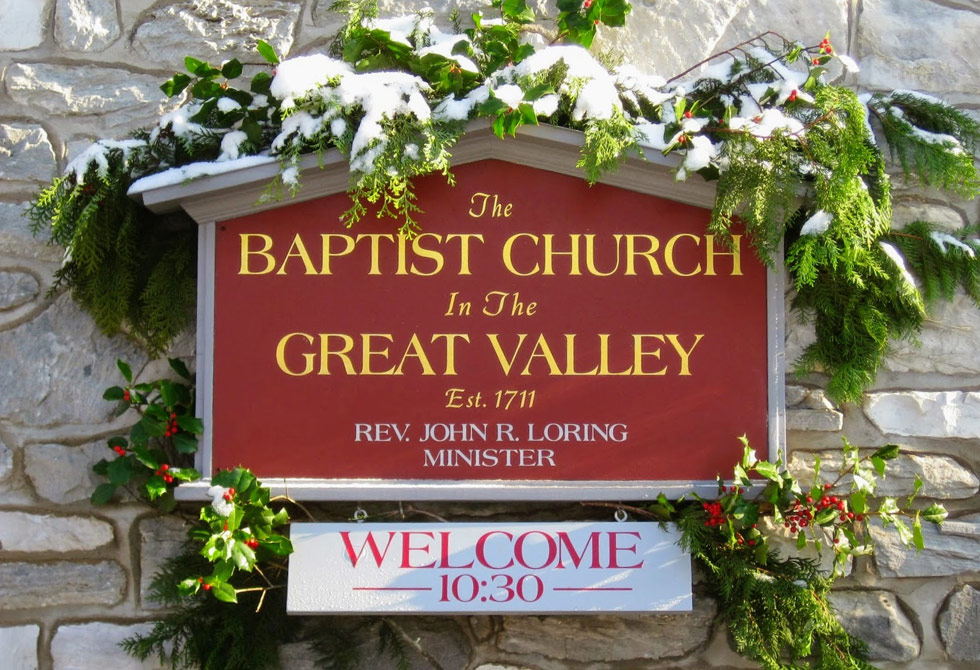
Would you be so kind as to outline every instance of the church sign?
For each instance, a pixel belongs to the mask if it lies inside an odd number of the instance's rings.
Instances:
[[[626,165],[611,182],[589,186],[567,168],[539,167],[541,160],[562,161],[569,148],[562,135],[547,146],[500,140],[517,159],[459,148],[454,187],[436,175],[417,180],[418,234],[399,236],[392,221],[366,218],[348,230],[337,223],[350,204],[341,179],[308,174],[304,201],[284,200],[271,209],[242,207],[241,195],[181,204],[202,223],[198,372],[202,414],[205,420],[203,471],[246,464],[265,482],[307,499],[636,499],[691,490],[714,491],[713,480],[739,460],[743,433],[761,451],[774,457],[780,442],[780,282],[756,258],[743,235],[721,238],[705,231],[710,213],[703,192],[665,198],[638,184],[659,183],[676,190],[663,166]]]

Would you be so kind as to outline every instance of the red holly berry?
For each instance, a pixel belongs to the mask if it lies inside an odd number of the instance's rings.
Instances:
[[[808,504],[812,504],[814,499],[813,498],[812,496],[808,496],[806,497],[806,501]]]
[[[840,539],[839,537],[835,537],[833,541],[835,544],[839,544],[840,543]]]
[[[829,483],[825,483],[823,487],[825,491],[826,490],[830,490],[832,488],[832,484],[828,482]]]
[[[790,94],[788,97],[788,101],[792,102],[796,100],[798,94],[796,89],[794,89]]]
[[[863,515],[859,514],[855,517],[858,522],[863,521]]]
[[[684,117],[688,119],[692,118],[693,116],[692,112],[689,110],[688,110],[684,112]]]
[[[160,466],[160,470],[165,471],[169,470],[170,466],[166,463],[165,463]]]
[[[682,135],[678,138],[678,143],[685,143],[687,140],[686,136]]]
[[[207,591],[211,590],[212,586],[208,583],[204,583],[202,586],[202,588],[206,591]]]
[[[176,419],[177,417],[176,413],[172,412],[170,416],[171,419]]]
[[[226,521],[223,525],[223,529],[224,531],[228,531],[228,525]]]
[[[126,452],[124,448],[118,445],[117,445],[113,447],[113,449],[117,454],[121,456],[125,455]]]
[[[593,0],[584,0],[583,6],[585,9],[589,9],[592,5],[593,4]]]
[[[172,476],[168,474],[163,476],[164,481],[167,483],[172,483],[174,480],[173,476]]]
[[[755,545],[755,541],[751,539],[748,542],[749,546],[753,546]]]
[[[250,538],[246,541],[246,545],[253,550],[257,549],[259,545],[259,542],[253,537],[251,538]]]
[[[123,394],[123,399],[126,403],[131,401],[131,394],[129,390],[125,390]]]

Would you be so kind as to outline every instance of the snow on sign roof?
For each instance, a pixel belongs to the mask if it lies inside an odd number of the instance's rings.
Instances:
[[[285,194],[281,200],[258,201],[279,172],[279,164],[274,158],[263,156],[186,166],[178,171],[171,171],[136,181],[129,193],[154,212],[163,213],[183,209],[200,223],[231,218],[346,191],[349,185],[348,161],[335,149],[320,155],[306,155],[298,165],[303,174],[303,186],[293,198]],[[453,164],[461,164],[488,159],[495,159],[580,177],[585,181],[584,174],[576,165],[584,139],[581,132],[546,125],[521,127],[516,138],[500,139],[493,134],[488,121],[474,121],[453,150]],[[658,150],[644,149],[644,159],[630,158],[616,171],[605,176],[602,181],[611,185],[710,209],[714,200],[714,185],[700,180],[676,181],[673,172],[681,161],[673,156],[664,157]]]

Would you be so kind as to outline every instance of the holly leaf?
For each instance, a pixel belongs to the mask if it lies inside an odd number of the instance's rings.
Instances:
[[[933,502],[929,507],[922,511],[922,517],[927,521],[937,524],[941,524],[947,518],[948,513],[942,505]]]
[[[163,478],[157,475],[153,475],[146,482],[145,486],[149,499],[152,501],[166,493],[167,489],[166,483]]]
[[[196,417],[189,415],[179,415],[176,420],[178,425],[182,430],[195,435],[203,433],[204,427],[202,420]]]
[[[867,509],[867,505],[866,503],[867,497],[864,492],[859,490],[852,493],[849,500],[851,509],[858,514],[863,514]]]
[[[168,358],[168,362],[171,368],[181,377],[190,381],[193,381],[193,377],[190,373],[186,365],[182,360],[175,358]]]
[[[178,585],[178,589],[181,595],[185,597],[190,596],[198,592],[200,587],[200,583],[197,578],[192,577],[182,580]]]
[[[117,487],[110,483],[103,483],[98,485],[92,494],[90,500],[93,505],[106,505],[113,497]]]
[[[876,450],[871,456],[876,457],[886,460],[891,460],[897,458],[900,451],[900,446],[893,444],[888,444]]]
[[[133,472],[131,459],[127,457],[121,457],[109,462],[107,469],[107,474],[109,478],[109,482],[114,488],[126,484],[132,479]]]
[[[922,531],[920,515],[917,511],[914,521],[912,531],[912,541],[917,551],[922,551],[925,547]]]
[[[802,531],[798,533],[796,545],[798,550],[801,550],[805,548],[807,542],[805,534]]]
[[[131,383],[133,378],[131,368],[128,363],[125,362],[120,359],[117,359],[117,365],[122,375],[126,381]]]
[[[221,582],[219,583],[214,583],[212,587],[212,592],[217,599],[226,602],[233,603],[237,603],[237,596],[234,587],[226,582]]]
[[[250,90],[253,92],[258,94],[269,95],[272,78],[273,77],[266,72],[258,72],[252,79],[250,85]]]
[[[106,389],[103,394],[103,399],[109,401],[121,401],[124,397],[124,389],[118,386],[113,386]]]
[[[878,456],[873,455],[871,458],[872,463],[876,471],[880,477],[884,477],[885,475],[886,464],[884,459]]]
[[[222,65],[221,70],[221,75],[227,79],[234,79],[241,75],[243,68],[241,62],[237,59],[233,58]]]
[[[913,534],[906,523],[901,519],[895,518],[893,521],[900,540],[904,545],[909,546],[913,544]]]
[[[274,48],[266,41],[259,39],[256,46],[256,49],[269,64],[275,65],[280,63],[280,60],[276,53]]]
[[[261,542],[261,546],[280,556],[285,556],[290,554],[293,552],[293,548],[289,539],[280,535],[271,535]]]
[[[188,75],[181,73],[176,73],[173,77],[162,84],[159,88],[169,97],[173,97],[180,94],[192,80]]]
[[[767,461],[759,461],[755,463],[754,470],[761,476],[774,482],[780,482],[781,478],[778,467],[775,465]]]
[[[179,453],[185,454],[196,453],[198,447],[196,438],[192,434],[185,432],[180,432],[175,435],[172,438],[174,446]]]

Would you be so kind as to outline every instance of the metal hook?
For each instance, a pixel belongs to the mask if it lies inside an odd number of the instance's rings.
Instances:
[[[356,522],[361,523],[368,517],[368,512],[359,506],[355,511],[353,517]]]
[[[614,512],[614,517],[617,522],[624,522],[628,520],[628,513],[624,509],[620,508]]]

